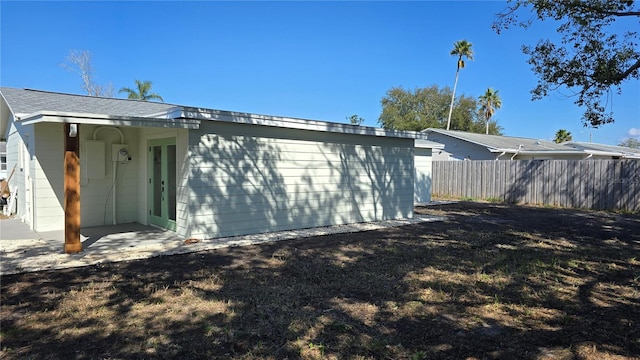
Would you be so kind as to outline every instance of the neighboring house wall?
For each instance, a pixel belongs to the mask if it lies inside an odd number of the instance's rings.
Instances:
[[[415,172],[414,189],[414,203],[418,204],[431,202],[432,165],[432,148],[414,148],[415,155],[414,160]],[[438,151],[437,149],[433,151]]]
[[[439,143],[444,145],[444,149],[434,149],[433,156],[433,161],[462,160],[466,159],[473,160],[495,160],[498,154],[495,154],[488,151],[486,147],[440,134],[436,133],[430,133],[428,136],[428,140]]]
[[[190,224],[186,232],[195,237],[217,237],[378,220],[403,217],[413,217],[413,139],[405,139],[341,134],[226,123],[214,123],[204,121],[199,130],[191,131],[189,139],[189,183],[188,208],[178,214],[178,221]]]

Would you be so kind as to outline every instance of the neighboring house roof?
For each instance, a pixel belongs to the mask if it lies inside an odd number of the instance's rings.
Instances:
[[[428,139],[437,142],[432,134],[440,134],[457,139],[485,147],[490,152],[498,154],[516,154],[539,155],[556,155],[560,154],[573,155],[585,155],[584,151],[569,147],[549,141],[529,138],[482,134],[458,131],[429,128],[422,131],[428,134]]]
[[[640,159],[640,149],[635,149],[624,147],[590,143],[576,142],[567,142],[559,144],[551,141],[537,139],[496,135],[491,135],[431,128],[423,130],[429,140],[437,142],[435,134],[439,134],[485,147],[490,152],[503,155],[510,154],[535,155],[537,156],[552,155],[581,155],[588,158],[594,155],[627,158]]]
[[[561,144],[567,146],[577,149],[583,150],[588,153],[598,154],[601,153],[605,153],[609,154],[612,153],[617,154],[623,158],[627,158],[640,159],[640,149],[636,149],[627,147],[607,145],[603,144],[580,142],[575,142],[571,141],[567,142]]]
[[[25,124],[44,122],[69,122],[69,118],[79,123],[128,126],[151,126],[197,128],[201,121],[219,121],[338,133],[405,138],[427,138],[424,134],[416,132],[391,130],[340,123],[244,113],[135,100],[95,97],[60,93],[37,90],[0,87],[0,93],[17,119]],[[2,120],[2,134],[7,121],[4,114]]]

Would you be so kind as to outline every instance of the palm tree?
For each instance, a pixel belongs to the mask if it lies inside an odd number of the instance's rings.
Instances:
[[[479,97],[479,101],[480,103],[482,112],[485,117],[486,123],[486,134],[490,133],[489,132],[489,124],[490,120],[494,114],[497,109],[501,108],[501,100],[498,94],[498,90],[493,90],[492,88],[488,88],[484,94]]]
[[[562,143],[568,141],[572,141],[572,136],[570,132],[564,129],[560,129],[556,132],[554,142],[557,143]]]
[[[454,85],[450,107],[449,112],[447,123],[447,130],[450,130],[451,117],[455,98],[455,94],[458,80],[459,72],[460,69],[465,67],[465,63],[463,57],[473,60],[473,52],[471,48],[472,44],[465,40],[461,40],[454,43],[454,47],[449,54],[458,56],[457,67],[456,75]]]
[[[145,81],[141,81],[136,79],[135,81],[137,88],[137,90],[132,89],[127,87],[124,87],[119,90],[119,93],[127,93],[129,99],[144,100],[142,101],[159,100],[160,102],[164,102],[163,98],[159,95],[155,93],[150,93],[152,85],[152,82],[147,80]]]

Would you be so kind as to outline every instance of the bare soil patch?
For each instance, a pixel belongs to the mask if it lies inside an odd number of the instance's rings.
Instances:
[[[445,216],[448,220],[366,232],[329,235],[290,241],[70,269],[1,276],[0,359],[372,359],[640,359],[640,215],[465,202],[416,209],[417,213]]]

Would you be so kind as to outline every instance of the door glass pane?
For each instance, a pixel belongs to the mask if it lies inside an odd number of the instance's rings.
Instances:
[[[163,196],[162,181],[162,146],[153,146],[152,150],[153,156],[153,173],[152,177],[153,199],[153,207],[152,212],[154,216],[160,217],[162,214],[162,200]]]
[[[168,200],[168,215],[169,219],[175,221],[176,219],[176,145],[167,145],[167,166]]]

